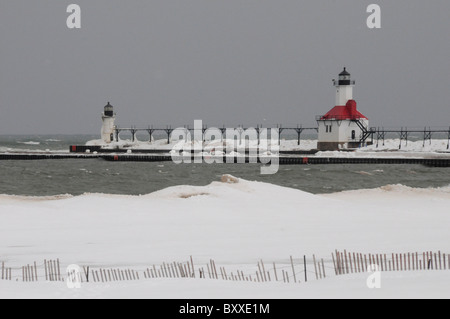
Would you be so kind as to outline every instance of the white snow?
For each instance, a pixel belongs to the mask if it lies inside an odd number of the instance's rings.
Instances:
[[[448,208],[450,204],[450,188],[432,189],[416,189],[397,185],[371,190],[361,190],[328,195],[313,195],[301,191],[263,183],[240,180],[229,183],[214,182],[205,187],[183,186],[173,187],[144,196],[117,196],[102,194],[91,194],[75,197],[65,195],[43,198],[0,195],[0,227],[1,259],[9,267],[17,268],[33,262],[59,258],[66,266],[73,263],[95,267],[134,267],[139,269],[169,261],[185,262],[192,255],[196,264],[206,264],[211,257],[220,265],[231,267],[253,267],[261,259],[267,262],[287,263],[289,257],[316,256],[330,260],[335,249],[367,253],[377,253],[438,251],[450,253],[450,216]],[[300,285],[273,283],[243,283],[188,279],[143,281],[108,284],[90,284],[77,291],[70,291],[61,283],[35,283],[1,282],[0,297],[169,297],[215,298],[226,297],[240,298],[355,297],[408,297],[427,296],[448,297],[449,272],[382,273],[386,289],[373,292],[365,286],[366,274],[329,278]]]
[[[94,140],[86,143],[87,146],[103,146],[106,148],[126,148],[148,150],[171,150],[175,148],[182,149],[187,146],[192,148],[196,147],[201,148],[203,143],[196,141],[187,142],[183,141],[175,140],[168,144],[166,139],[162,139],[149,142],[143,142],[137,140],[133,142],[130,140],[119,140],[119,142],[113,142],[107,145],[101,140]],[[282,139],[278,149],[287,151],[296,150],[309,150],[317,148],[317,140],[302,140],[300,147],[297,140],[290,140]],[[213,150],[231,148],[237,143],[237,141],[224,139],[223,141],[208,141],[204,143],[204,149],[209,152]],[[269,147],[275,146],[278,147],[278,143],[273,143],[269,140],[260,139],[260,145],[265,145]],[[258,141],[249,141],[246,146],[250,148],[258,148]]]
[[[171,279],[156,279],[131,282],[93,283],[83,285],[81,289],[68,289],[64,283],[39,283],[2,282],[0,289],[0,299],[7,299],[20,298],[35,299],[50,298],[54,299],[81,298],[120,298],[137,299],[141,298],[160,299],[311,299],[338,298],[347,299],[351,298],[374,299],[389,298],[393,299],[404,298],[448,299],[450,295],[448,284],[450,280],[450,272],[433,272],[418,271],[397,273],[392,272],[382,273],[381,280],[381,289],[368,289],[366,285],[368,274],[355,274],[337,277],[332,277],[322,280],[298,284],[270,283],[254,283],[214,280],[192,279],[175,280]]]
[[[429,140],[424,143],[424,140],[412,141],[407,142],[404,140],[402,140],[401,144],[399,139],[386,139],[383,146],[383,140],[378,141],[378,147],[375,139],[375,144],[364,148],[361,150],[374,151],[396,151],[401,150],[401,151],[424,152],[437,152],[448,151],[447,146],[448,148],[449,141],[446,139],[434,139],[430,142]]]

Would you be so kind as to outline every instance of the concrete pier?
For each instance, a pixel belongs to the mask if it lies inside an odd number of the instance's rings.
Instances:
[[[383,157],[379,156],[375,157],[321,157],[312,155],[292,154],[281,154],[278,158],[280,165],[315,165],[338,164],[362,164],[373,165],[377,164],[398,165],[422,165],[434,167],[450,167],[450,156],[439,155],[419,157]],[[53,160],[76,159],[101,159],[114,162],[168,162],[173,160],[172,156],[165,151],[159,153],[151,151],[146,151],[146,153],[112,153],[98,152],[91,148],[91,152],[87,153],[0,153],[0,160]],[[239,163],[243,162],[248,163],[252,162],[247,155],[244,159],[237,157],[233,157],[231,163]],[[229,157],[223,156],[223,163],[231,162]],[[252,161],[261,164],[261,159],[257,158]],[[190,159],[192,163],[195,158],[193,154]],[[177,159],[187,159],[181,156]]]

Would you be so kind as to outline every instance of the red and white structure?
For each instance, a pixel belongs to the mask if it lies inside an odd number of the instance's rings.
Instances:
[[[317,118],[319,135],[318,140],[318,149],[322,151],[333,151],[343,149],[360,147],[365,141],[364,135],[369,129],[369,119],[357,110],[357,104],[353,97],[353,89],[355,85],[355,81],[351,80],[351,75],[345,68],[339,75],[339,80],[333,80],[336,90],[336,106],[326,114]]]

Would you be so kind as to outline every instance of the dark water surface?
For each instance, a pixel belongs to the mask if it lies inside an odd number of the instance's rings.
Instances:
[[[298,189],[313,193],[326,193],[365,188],[374,188],[390,184],[401,184],[413,187],[441,187],[450,185],[450,169],[440,168],[431,168],[418,165],[337,165],[281,166],[279,172],[274,175],[260,175],[260,165],[230,164],[211,165],[203,164],[187,164],[177,165],[170,162],[159,163],[109,162],[99,159],[89,159],[79,160],[69,159],[67,160],[20,161],[0,161],[0,194],[8,194],[37,196],[67,194],[77,195],[85,193],[95,193],[128,194],[132,195],[145,194],[171,186],[180,185],[205,185],[218,180],[224,174],[230,174],[245,179],[266,182]]]
[[[412,187],[441,187],[450,185],[450,168],[434,168],[417,165],[338,165],[282,166],[276,175],[260,175],[260,165],[230,164],[211,165],[203,164],[187,164],[177,165],[170,162],[159,163],[109,162],[99,159],[68,159],[66,160],[19,161],[0,161],[0,194],[40,196],[66,194],[79,195],[85,193],[129,194],[133,195],[146,194],[172,186],[181,185],[205,185],[218,180],[225,173],[249,180],[266,182],[294,188],[313,193],[328,193],[365,188],[374,188],[391,184],[401,184]],[[87,140],[99,137],[93,136],[0,136],[0,151],[10,150],[68,150],[71,144],[84,144]]]

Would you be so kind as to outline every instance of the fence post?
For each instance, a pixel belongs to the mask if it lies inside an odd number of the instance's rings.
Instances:
[[[408,254],[404,253],[404,270],[407,271],[408,270],[407,267],[407,255]]]
[[[262,270],[259,261],[257,264],[259,277],[260,277],[262,282],[264,281]]]
[[[336,255],[336,263],[337,271],[338,275],[341,275],[341,259],[340,254],[337,250],[335,251]]]
[[[267,281],[266,271],[265,270],[265,266],[263,260],[261,260],[262,269],[264,274],[264,281]]]
[[[90,267],[88,266],[86,267],[84,267],[85,274],[87,283],[89,283],[89,277]]]
[[[291,255],[290,258],[292,267],[294,282],[295,283],[297,282],[296,278],[295,269],[294,265],[293,258]]]
[[[323,278],[326,278],[326,276],[324,264],[324,260],[322,258],[321,260],[322,264]]]
[[[345,264],[346,269],[346,273],[349,274],[349,266],[348,261],[347,252],[348,251],[344,250]]]
[[[416,265],[416,270],[419,270],[419,265],[418,252],[415,253]]]
[[[425,252],[423,252],[421,267],[422,267],[421,269],[422,271],[422,269],[425,270],[427,269],[426,262],[428,262],[428,253],[425,254]]]
[[[334,253],[332,253],[332,259],[333,263],[336,276],[338,275],[336,264],[336,259],[335,261]]]
[[[352,255],[350,252],[348,254],[350,266],[350,270],[352,274],[354,272],[353,268]]]
[[[434,253],[435,265],[435,270],[438,270],[438,266],[437,253]]]
[[[410,253],[408,253],[408,270],[411,271],[411,266]]]
[[[58,277],[58,281],[61,281],[61,277],[60,266],[60,262],[58,258],[57,261],[57,265]]]
[[[276,266],[275,262],[273,263],[274,269],[275,280],[278,282],[278,278]]]
[[[195,270],[194,265],[193,258],[194,257],[190,256],[191,266],[192,269],[192,273],[191,277],[194,278],[195,278]]]
[[[359,254],[356,254],[356,256],[354,252],[353,257],[354,255],[355,265],[355,272],[360,273],[361,271],[359,256]]]
[[[318,280],[318,276],[317,267],[315,255],[313,255],[313,260],[315,272],[316,280]]]

